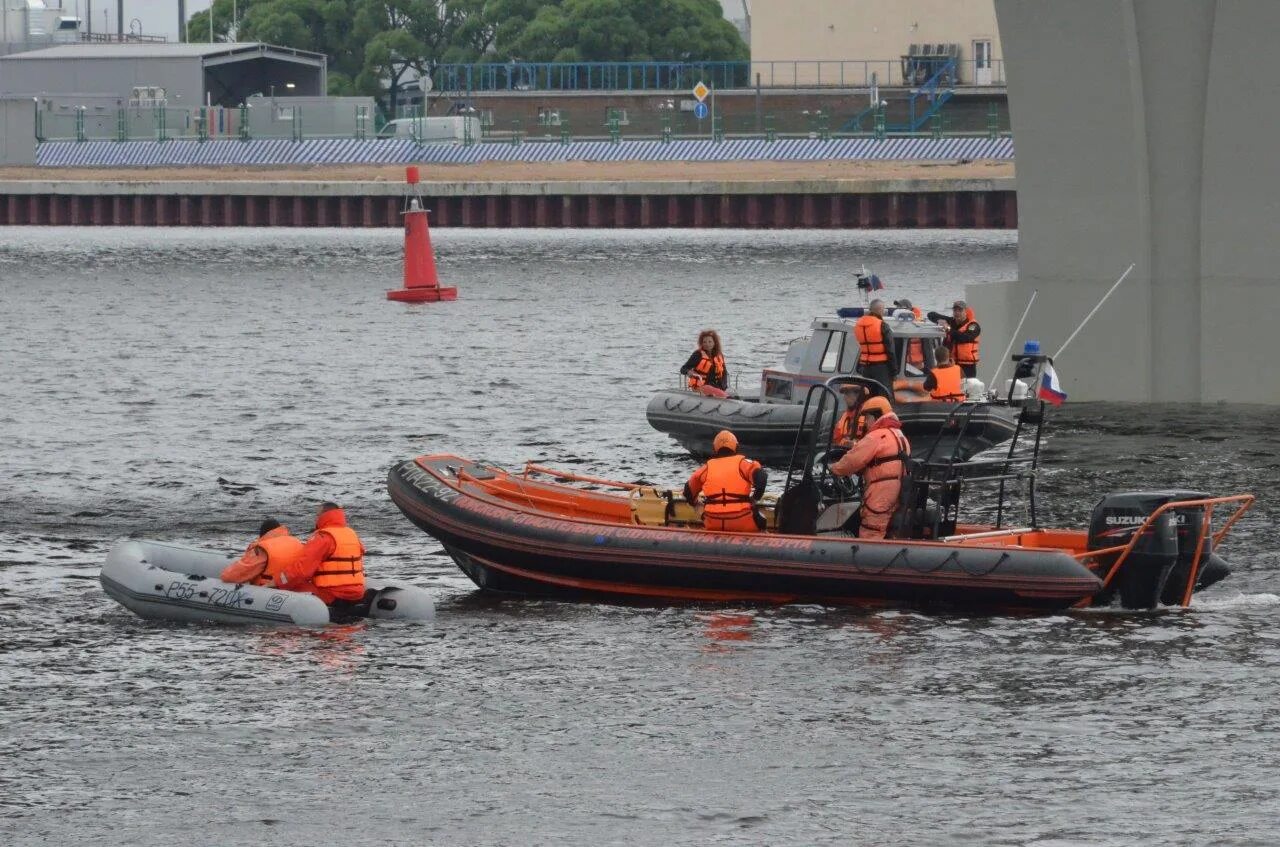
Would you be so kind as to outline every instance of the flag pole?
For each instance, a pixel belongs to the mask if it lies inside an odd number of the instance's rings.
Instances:
[[[1003,367],[1004,362],[1009,359],[1013,347],[1021,329],[1038,294],[1038,289],[1033,291],[1024,311],[1011,336],[1009,343],[1003,355],[998,363],[997,368],[988,385],[991,389],[995,389],[996,381]]]
[[[1050,360],[1058,358],[1089,321],[1099,310],[1105,302],[1126,278],[1137,264],[1132,262],[1119,278],[1103,296],[1100,300],[1071,334]]]

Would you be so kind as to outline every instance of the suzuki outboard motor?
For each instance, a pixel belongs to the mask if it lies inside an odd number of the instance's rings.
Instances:
[[[1114,585],[1125,608],[1154,608],[1158,603],[1173,604],[1180,602],[1185,592],[1205,512],[1199,506],[1165,512],[1143,534],[1116,576]],[[1126,544],[1151,514],[1161,506],[1172,501],[1205,499],[1206,495],[1197,492],[1175,490],[1171,491],[1130,492],[1107,495],[1095,506],[1090,523],[1089,549],[1101,549]],[[1202,588],[1224,578],[1229,572],[1224,561],[1212,555],[1211,540],[1206,537],[1196,588]],[[1102,576],[1114,564],[1119,554],[1110,554],[1101,558]]]
[[[1131,609],[1153,608],[1160,602],[1170,575],[1178,561],[1178,541],[1175,515],[1169,511],[1154,521],[1137,541],[1115,578],[1113,586],[1119,593],[1122,606]],[[1094,508],[1091,518],[1088,541],[1089,550],[1103,549],[1126,544],[1157,508],[1174,499],[1185,499],[1178,496],[1182,492],[1124,492],[1105,496]],[[1100,558],[1100,577],[1106,574],[1121,554],[1113,553]]]

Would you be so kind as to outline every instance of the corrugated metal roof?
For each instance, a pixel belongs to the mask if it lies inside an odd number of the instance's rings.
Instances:
[[[407,139],[338,139],[295,141],[280,139],[185,141],[81,142],[45,142],[37,147],[37,163],[44,166],[258,165],[337,163],[414,163],[467,164],[490,160],[519,161],[614,161],[637,160],[665,161],[800,160],[929,160],[982,159],[1012,160],[1014,155],[1012,138],[914,139],[780,139],[774,143],[758,139],[729,139],[718,143],[704,139],[681,140],[666,144],[648,140],[624,141],[616,144],[606,141],[582,141],[564,145],[554,142],[531,142],[515,146],[503,143],[478,144],[470,147],[448,144],[418,145]]]
[[[257,42],[229,43],[141,43],[67,44],[0,57],[0,61],[32,61],[43,60],[143,58],[204,58],[242,53],[253,54],[264,52],[279,55],[295,54],[307,60],[323,59],[322,54],[274,46]]]

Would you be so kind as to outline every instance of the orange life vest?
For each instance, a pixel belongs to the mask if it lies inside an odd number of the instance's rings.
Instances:
[[[953,345],[952,350],[954,363],[958,365],[976,365],[979,360],[979,339],[975,338],[972,342],[958,342]],[[957,329],[966,330],[976,322],[970,319]]]
[[[868,314],[861,317],[855,322],[854,329],[855,337],[859,346],[859,357],[858,361],[860,365],[883,363],[888,362],[888,351],[884,342],[883,327],[883,320],[876,316]]]
[[[704,382],[709,382],[720,385],[724,384],[725,374],[725,361],[722,354],[717,354],[713,357],[707,355],[705,351],[699,350],[701,358],[690,374],[688,380],[689,389],[696,389]]]
[[[955,364],[951,364],[943,366],[935,367],[931,372],[936,382],[936,387],[929,392],[934,400],[949,402],[960,402],[967,399],[962,386],[963,375],[960,366]]]
[[[267,557],[267,564],[261,576],[255,579],[253,583],[263,585],[270,584],[276,576],[299,561],[303,552],[303,544],[301,540],[289,534],[287,530],[281,527],[259,538],[254,545],[263,550]]]
[[[335,541],[335,549],[320,565],[311,580],[316,587],[331,589],[355,585],[363,589],[364,583],[363,560],[364,549],[355,531],[346,526],[332,526],[318,529],[317,532],[328,534]]]
[[[704,515],[726,520],[752,514],[752,496],[754,472],[762,466],[757,462],[737,454],[708,460],[706,464],[702,492],[705,498]]]
[[[923,350],[922,340],[917,338],[908,341],[906,358],[907,363],[918,368],[922,368],[925,362]],[[912,307],[912,311],[914,320],[918,321],[922,320],[922,311],[917,307]]]
[[[894,481],[899,481],[905,476],[910,455],[910,444],[900,429],[893,428],[875,431],[889,433],[889,436],[879,435],[878,455],[862,470],[863,496],[864,500],[863,511],[878,514],[891,513],[896,510],[896,504],[887,510],[871,508],[867,503],[869,489],[874,485]]]
[[[833,435],[833,443],[838,445],[857,440],[864,436],[867,428],[865,415],[857,413],[855,422],[854,418],[855,414],[853,410],[847,410],[837,422]]]

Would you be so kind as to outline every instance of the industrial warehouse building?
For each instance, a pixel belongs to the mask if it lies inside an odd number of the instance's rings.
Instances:
[[[237,43],[68,44],[0,57],[0,94],[38,95],[47,93],[109,96],[124,101],[144,99],[163,102],[170,108],[194,108],[205,105],[236,106],[257,94],[266,97],[321,97],[327,93],[326,57],[321,54],[253,42]]]

